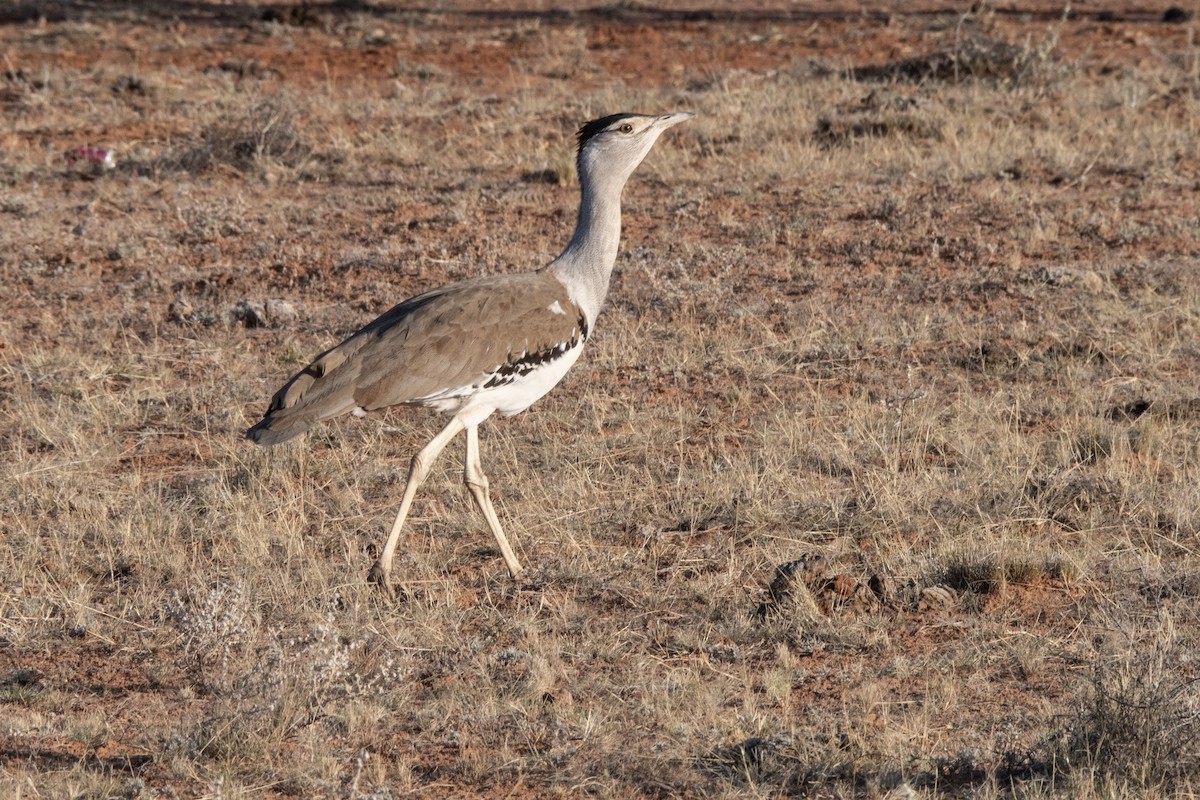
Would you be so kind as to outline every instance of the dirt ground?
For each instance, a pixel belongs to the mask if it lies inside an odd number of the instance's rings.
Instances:
[[[11,797],[541,796],[1120,796],[1127,783],[1056,783],[1049,759],[1111,651],[1160,653],[1157,687],[1195,684],[1198,471],[1200,186],[1194,6],[1128,2],[892,3],[847,2],[310,4],[30,2],[0,4],[0,243],[0,365],[7,489],[0,523],[6,543],[0,640],[0,779]],[[419,564],[393,606],[358,585],[401,484],[407,446],[325,440],[287,462],[246,461],[237,437],[293,367],[402,297],[446,280],[540,265],[564,242],[577,190],[564,166],[581,109],[650,99],[715,108],[665,138],[628,188],[624,239],[601,347],[549,403],[508,424],[492,479],[530,530],[524,545],[546,571],[537,587],[512,590],[468,511],[431,491],[418,516],[475,531],[440,566]],[[956,148],[972,134],[945,122],[975,95],[939,95],[939,85],[1039,82],[1030,71],[1070,65],[1071,75],[978,123],[1044,134],[1077,87],[1129,81],[1141,95],[1095,108],[1097,132],[1118,112],[1156,131],[1140,164],[1098,146],[1093,159],[1031,151],[994,169],[918,175],[912,152]],[[302,99],[283,139],[261,124],[255,153],[222,152],[222,103],[283,92]],[[402,653],[403,687],[379,702],[321,683],[337,658],[386,678],[389,653]],[[967,39],[1021,48],[1053,55],[1005,73],[985,58],[937,61]],[[820,120],[755,115],[811,82],[834,81]],[[255,689],[253,666],[291,660],[317,688],[290,714],[258,707],[295,689],[286,670]],[[298,518],[292,538],[253,537],[210,508],[248,509],[289,493],[300,499],[262,511],[262,531]],[[256,600],[213,588],[257,559],[294,577],[291,588],[247,578]],[[844,158],[852,171],[739,159],[749,151],[788,154],[792,139],[811,159]],[[1148,797],[1195,793],[1200,771],[1176,752],[1184,773],[1140,788]],[[1180,742],[1196,742],[1194,690],[1165,705]],[[67,163],[63,153],[82,145],[114,149],[115,168]],[[280,320],[230,312],[240,299],[285,298]],[[572,502],[501,460],[572,479]],[[314,580],[338,600],[319,612],[303,598]],[[575,473],[576,451],[600,438],[608,449]],[[400,131],[371,118],[374,101],[390,103]],[[272,637],[275,624],[307,629],[310,639]],[[315,622],[328,612],[341,633],[326,640]],[[997,465],[1018,466],[1011,499]],[[1088,152],[1086,123],[1065,150]],[[216,108],[199,124],[189,105]]]

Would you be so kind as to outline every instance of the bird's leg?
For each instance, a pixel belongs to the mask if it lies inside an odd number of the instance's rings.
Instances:
[[[479,441],[477,424],[466,428],[467,439],[464,476],[466,485],[491,528],[509,570],[514,580],[519,580],[524,571],[516,557],[505,535],[490,499],[488,479],[482,469],[479,453]]]
[[[369,572],[368,579],[388,590],[388,580],[394,555],[400,541],[402,529],[418,487],[424,480],[437,457],[452,438],[465,428],[464,424],[458,417],[454,417],[435,437],[414,456],[411,462],[405,490],[399,510],[387,541],[383,550]]]

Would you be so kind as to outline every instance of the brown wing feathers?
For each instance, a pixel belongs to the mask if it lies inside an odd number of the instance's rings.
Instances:
[[[519,361],[523,354],[540,354],[548,360],[559,345],[586,337],[586,322],[570,301],[564,286],[546,272],[489,277],[445,287],[420,295],[393,307],[340,344],[322,354],[292,378],[273,396],[264,419],[247,431],[246,436],[261,445],[277,444],[294,438],[320,422],[359,407],[370,410],[419,401],[452,390],[481,386],[497,367]]]

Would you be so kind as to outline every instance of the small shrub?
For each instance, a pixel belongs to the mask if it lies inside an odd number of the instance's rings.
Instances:
[[[987,81],[998,85],[1014,87],[1034,83],[1046,83],[1054,76],[1056,69],[1051,55],[1055,39],[1038,46],[1029,41],[1019,45],[985,37],[970,37],[956,42],[952,45],[926,54],[876,66],[857,68],[853,73],[856,80],[864,81],[943,82]]]
[[[229,166],[241,172],[258,172],[274,167],[298,168],[312,156],[313,150],[302,135],[293,102],[283,95],[257,99],[227,120],[206,126],[200,134],[198,142],[170,152],[159,160],[156,167],[169,171],[202,172],[218,165]]]
[[[249,600],[240,583],[230,584],[220,582],[209,588],[203,598],[185,598],[176,593],[167,608],[167,615],[181,635],[181,648],[193,660],[202,687],[210,692],[228,687],[230,679],[230,656],[241,644],[246,633],[250,613]]]
[[[1000,557],[995,554],[979,555],[968,553],[956,553],[948,558],[940,582],[960,592],[970,592],[983,595],[990,594],[1003,590],[1007,582],[1007,575]]]
[[[1200,684],[1180,668],[1189,657],[1178,649],[1169,622],[1150,649],[1133,646],[1119,657],[1097,663],[1091,681],[1066,732],[1057,761],[1071,771],[1093,776],[1097,782],[1113,787],[1135,787],[1147,791],[1170,793],[1200,784]]]

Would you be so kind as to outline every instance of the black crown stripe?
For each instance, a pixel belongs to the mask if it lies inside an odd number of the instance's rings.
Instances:
[[[582,151],[587,142],[618,121],[639,116],[631,113],[617,113],[585,123],[579,130],[577,134],[578,146],[578,151]]]

